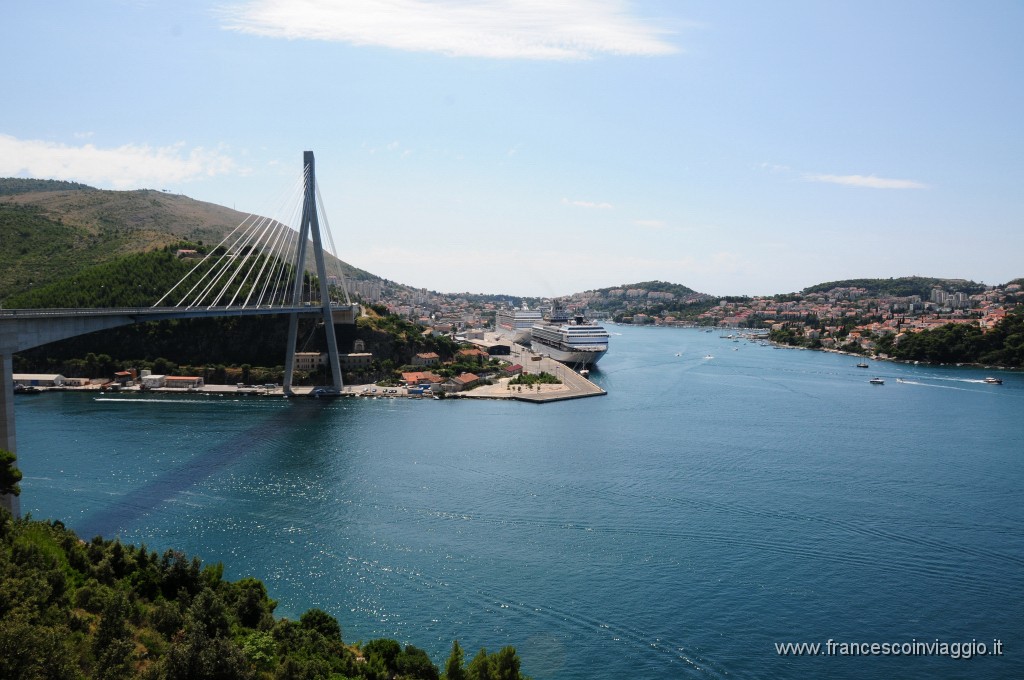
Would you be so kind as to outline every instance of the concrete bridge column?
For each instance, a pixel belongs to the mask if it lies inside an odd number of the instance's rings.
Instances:
[[[13,367],[11,354],[3,354],[0,358],[0,380],[2,384],[0,388],[0,448],[16,454],[15,421],[13,383]],[[16,517],[20,517],[20,504],[17,496],[9,495],[0,495],[0,506],[6,509]]]

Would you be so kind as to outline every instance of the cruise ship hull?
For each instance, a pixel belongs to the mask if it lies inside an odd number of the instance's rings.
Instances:
[[[554,347],[534,340],[531,344],[532,350],[537,353],[547,355],[551,358],[573,367],[593,368],[607,351],[607,347],[593,350],[573,349],[569,350],[558,347]]]

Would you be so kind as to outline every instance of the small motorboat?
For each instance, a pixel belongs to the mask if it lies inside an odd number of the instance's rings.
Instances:
[[[1001,378],[993,377],[987,377],[982,381],[987,384],[1002,384],[1003,380]]]
[[[869,383],[877,385],[882,385],[884,384],[884,380],[882,378],[878,377],[874,377],[869,380]]]

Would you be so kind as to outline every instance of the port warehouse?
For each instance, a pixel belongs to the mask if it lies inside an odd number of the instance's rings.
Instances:
[[[69,379],[62,375],[58,374],[22,374],[16,373],[12,376],[14,384],[26,387],[58,387],[69,386],[74,379]]]
[[[13,382],[16,386],[29,387],[81,387],[93,384],[91,380],[83,378],[68,378],[59,374],[12,374]],[[202,377],[190,376],[144,375],[140,381],[144,386],[154,388],[158,387],[185,388],[205,386]],[[124,382],[116,379],[111,382]],[[109,382],[104,380],[96,382]],[[119,373],[117,378],[122,377]],[[123,373],[130,376],[127,372]]]

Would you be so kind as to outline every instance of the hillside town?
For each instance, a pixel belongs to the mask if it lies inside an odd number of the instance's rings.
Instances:
[[[631,286],[578,293],[559,299],[567,308],[595,318],[623,324],[685,327],[758,328],[778,330],[785,328],[826,349],[855,345],[861,350],[872,351],[876,339],[883,336],[898,338],[903,334],[933,329],[950,323],[974,325],[986,331],[1004,318],[1009,311],[1024,303],[1024,287],[1018,282],[988,287],[968,282],[947,281],[931,288],[926,294],[898,295],[877,293],[864,286],[838,286],[826,290],[785,295],[717,298],[699,293],[680,294]],[[461,334],[493,326],[495,310],[524,303],[543,310],[552,300],[463,294],[443,294],[422,290],[383,286],[378,301],[390,311],[436,333]]]

